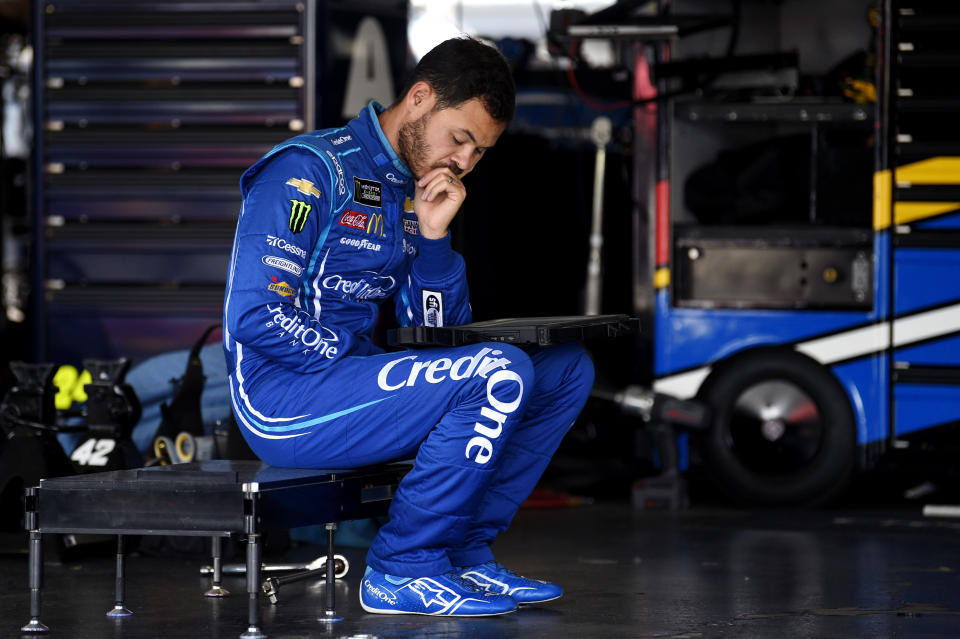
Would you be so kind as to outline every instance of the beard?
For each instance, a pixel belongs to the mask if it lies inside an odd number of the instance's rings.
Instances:
[[[427,166],[430,148],[425,139],[425,132],[429,114],[425,114],[417,120],[403,124],[400,128],[398,134],[398,155],[401,160],[410,170],[416,179],[420,179],[428,170]]]
[[[431,148],[427,142],[425,132],[431,114],[427,113],[414,121],[403,124],[398,131],[398,156],[418,181],[426,173],[435,168],[450,168],[457,176],[462,173],[455,163],[438,162],[431,165],[430,160]]]

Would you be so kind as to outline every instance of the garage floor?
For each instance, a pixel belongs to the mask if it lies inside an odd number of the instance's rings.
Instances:
[[[564,599],[501,617],[468,619],[368,615],[357,602],[363,551],[343,548],[353,567],[345,580],[337,584],[338,610],[346,619],[330,628],[315,621],[324,603],[322,584],[305,581],[283,587],[279,606],[263,603],[264,629],[274,639],[315,637],[394,638],[470,637],[487,639],[512,638],[748,638],[960,637],[960,520],[923,518],[919,505],[844,506],[812,511],[748,511],[719,506],[696,506],[684,512],[634,510],[628,503],[607,503],[546,510],[522,509],[513,527],[497,542],[497,557],[520,573],[556,580],[568,589]],[[202,560],[141,555],[128,559],[128,605],[136,614],[116,622],[103,615],[113,605],[113,556],[106,546],[83,559],[45,566],[43,622],[51,628],[50,637],[89,638],[235,638],[247,628],[243,577],[227,577],[224,585],[235,594],[221,601],[200,596],[209,582],[198,574]],[[29,617],[26,555],[0,555],[0,637],[14,637]],[[271,558],[311,559],[322,553],[320,547],[300,545]]]

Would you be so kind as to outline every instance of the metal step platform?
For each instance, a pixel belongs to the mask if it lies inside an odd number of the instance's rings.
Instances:
[[[205,594],[213,598],[227,594],[220,586],[222,574],[220,550],[223,537],[246,537],[246,565],[249,623],[241,639],[260,639],[267,636],[260,627],[261,536],[265,530],[325,524],[328,532],[326,610],[319,616],[322,621],[337,621],[334,597],[334,580],[339,572],[334,565],[333,538],[337,522],[384,515],[401,478],[410,468],[409,464],[393,464],[355,469],[305,469],[275,468],[258,461],[213,460],[200,462],[43,479],[38,486],[26,488],[26,526],[30,536],[29,557],[30,621],[20,629],[25,633],[43,633],[49,630],[40,620],[43,576],[42,539],[43,533],[92,534],[116,534],[118,539],[115,607],[106,613],[114,618],[133,614],[124,606],[124,535],[208,536],[212,538],[213,588]]]

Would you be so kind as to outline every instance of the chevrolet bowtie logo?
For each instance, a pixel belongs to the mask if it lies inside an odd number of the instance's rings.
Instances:
[[[311,195],[316,197],[320,197],[320,191],[314,186],[312,182],[299,178],[290,178],[285,184],[295,187],[301,193],[305,195]]]

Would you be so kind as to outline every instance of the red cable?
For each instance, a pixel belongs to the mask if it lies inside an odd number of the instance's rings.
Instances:
[[[571,45],[569,56],[571,60],[571,65],[567,68],[567,74],[568,80],[575,93],[589,106],[595,110],[604,111],[611,111],[630,106],[631,102],[627,101],[618,102],[608,105],[597,102],[592,99],[581,89],[574,73],[574,56],[576,44]]]

